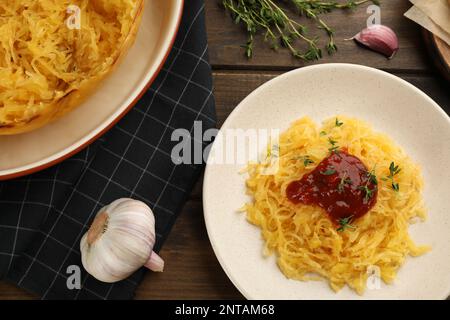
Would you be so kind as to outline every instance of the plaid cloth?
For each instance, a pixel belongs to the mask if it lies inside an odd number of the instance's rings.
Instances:
[[[24,178],[0,183],[0,277],[9,280],[45,299],[128,299],[133,297],[136,288],[143,277],[144,271],[140,270],[126,280],[113,284],[102,283],[87,274],[82,267],[79,246],[80,240],[100,208],[121,197],[131,197],[146,202],[155,212],[157,237],[155,252],[160,249],[201,170],[201,166],[185,164],[175,165],[171,159],[171,151],[176,142],[171,142],[171,134],[175,128],[184,128],[192,132],[194,120],[201,121],[204,130],[215,126],[215,113],[212,89],[211,69],[208,63],[206,33],[204,22],[204,3],[200,0],[189,0],[186,4],[181,27],[174,47],[163,69],[146,94],[122,121],[102,138],[72,158],[47,170]],[[66,283],[69,275],[66,268],[71,265],[81,266],[82,272],[82,290],[69,290]]]

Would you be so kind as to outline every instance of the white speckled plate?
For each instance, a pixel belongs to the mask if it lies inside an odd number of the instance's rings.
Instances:
[[[293,120],[308,115],[318,122],[339,113],[369,121],[377,131],[385,132],[401,145],[412,158],[422,166],[426,185],[424,195],[429,212],[428,221],[410,226],[413,239],[422,244],[429,244],[434,248],[431,252],[417,258],[409,258],[399,272],[394,284],[381,286],[379,290],[367,290],[364,296],[359,296],[347,287],[335,294],[325,282],[302,282],[286,279],[276,265],[274,257],[264,258],[262,254],[263,241],[258,228],[247,223],[244,215],[236,212],[248,199],[244,192],[245,175],[238,174],[243,165],[208,165],[205,173],[203,195],[205,220],[210,240],[218,259],[228,276],[245,297],[253,299],[445,299],[450,293],[450,169],[450,119],[436,103],[420,90],[399,78],[387,73],[363,66],[346,64],[324,64],[291,71],[270,81],[253,92],[235,109],[221,129],[232,128],[275,128],[286,129]]]

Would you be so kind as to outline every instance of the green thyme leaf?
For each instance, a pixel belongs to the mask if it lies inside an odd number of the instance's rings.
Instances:
[[[325,171],[320,171],[320,174],[328,176],[332,175],[336,173],[336,170],[332,169],[328,169]]]
[[[307,154],[305,157],[304,155],[304,161],[303,159],[304,163],[303,161],[305,167],[307,167],[309,165],[314,163],[314,161],[312,159],[311,160]]]
[[[392,183],[392,187],[394,191],[399,192],[399,184],[397,183]]]
[[[337,230],[338,232],[342,232],[346,230],[347,229],[355,229],[357,228],[352,225],[351,224],[353,216],[352,214],[351,216],[344,218],[338,219],[339,227]]]

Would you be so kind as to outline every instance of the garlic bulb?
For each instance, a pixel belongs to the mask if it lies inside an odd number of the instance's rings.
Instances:
[[[111,283],[125,279],[142,266],[146,267],[153,271],[162,271],[164,267],[164,262],[157,254],[152,251],[155,241],[155,220],[152,210],[143,202],[131,199],[120,199],[101,209],[94,220],[90,229],[83,237],[80,244],[82,263],[87,272],[100,281]]]

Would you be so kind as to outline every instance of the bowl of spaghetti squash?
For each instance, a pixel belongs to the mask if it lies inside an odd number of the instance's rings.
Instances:
[[[13,1],[0,2],[0,147],[3,151],[0,157],[0,178],[5,179],[19,176],[45,168],[78,151],[103,133],[128,111],[156,76],[171,48],[181,19],[183,2],[179,0],[164,1],[126,0],[45,0],[39,1],[33,0]]]
[[[447,195],[450,188],[450,172],[447,168],[450,158],[450,118],[435,102],[417,88],[395,76],[369,67],[346,64],[325,64],[303,68],[286,73],[262,85],[239,104],[225,122],[210,151],[203,187],[203,201],[206,226],[214,252],[227,275],[244,296],[250,299],[446,299],[450,294],[450,232],[450,201]]]

